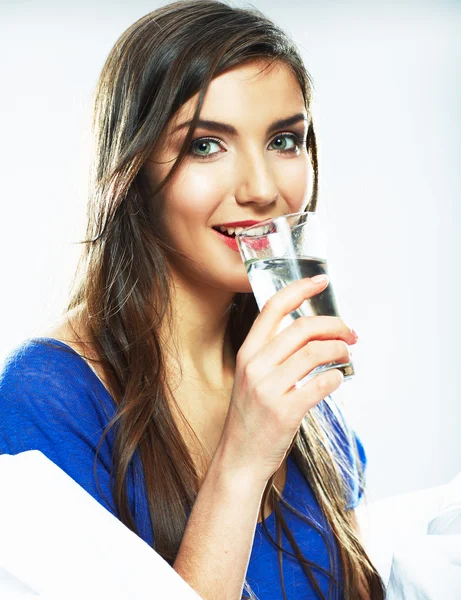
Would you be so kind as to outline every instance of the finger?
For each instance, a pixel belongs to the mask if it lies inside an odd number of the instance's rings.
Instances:
[[[273,366],[281,364],[311,341],[315,339],[322,340],[343,340],[347,344],[352,345],[356,343],[358,338],[355,333],[340,317],[326,316],[308,316],[296,318],[293,323],[271,339],[259,352],[257,358],[261,365]]]
[[[245,357],[244,363],[248,360],[275,335],[282,319],[300,306],[306,299],[314,296],[324,290],[327,286],[329,282],[328,275],[326,280],[316,282],[313,278],[304,278],[291,283],[280,290],[268,300],[255,320],[249,334],[239,350],[239,358]]]
[[[330,369],[317,375],[312,379],[307,381],[300,389],[294,388],[294,390],[284,395],[284,407],[290,421],[296,425],[300,423],[307,413],[322,400],[339,388],[345,379],[340,369]]]
[[[307,344],[271,372],[271,385],[274,393],[278,395],[283,395],[292,390],[296,383],[312,372],[315,368],[328,363],[333,362],[340,364],[349,363],[351,359],[350,351],[348,346],[343,340],[332,340],[320,341],[316,340]]]

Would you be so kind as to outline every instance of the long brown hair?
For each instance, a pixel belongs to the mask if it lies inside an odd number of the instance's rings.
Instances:
[[[168,253],[172,251],[162,232],[162,212],[156,196],[172,177],[187,153],[210,80],[226,70],[255,58],[283,62],[291,68],[302,90],[310,122],[306,144],[314,173],[312,194],[304,209],[315,211],[318,193],[317,147],[311,112],[312,83],[294,43],[274,24],[255,9],[234,8],[218,0],[193,0],[169,4],[141,18],[120,36],[106,60],[96,88],[93,126],[95,147],[90,182],[86,239],[66,312],[84,306],[86,317],[85,342],[90,344],[109,378],[117,410],[104,434],[114,426],[116,434],[112,462],[114,481],[113,494],[119,519],[133,531],[138,532],[129,505],[126,487],[127,475],[135,456],[139,454],[144,472],[155,550],[171,564],[175,560],[192,506],[199,491],[199,476],[173,416],[174,396],[167,379],[167,362],[161,326],[172,321]],[[343,592],[345,599],[356,599],[364,581],[373,599],[385,598],[382,582],[360,543],[346,507],[348,491],[344,474],[348,464],[341,465],[330,425],[316,406],[305,418],[289,452],[308,481],[331,528],[341,563],[332,573],[343,573]],[[196,111],[179,155],[165,180],[153,191],[142,168],[174,114],[195,93],[199,95]],[[281,546],[281,531],[285,532],[307,577],[324,600],[314,574],[316,565],[303,556],[281,513],[282,500],[274,485],[275,474],[266,487],[262,504],[271,496],[277,525],[277,539],[271,541],[278,549],[284,597],[282,555],[291,553]],[[252,294],[236,293],[230,307],[227,333],[237,354],[259,311]],[[330,575],[329,599],[333,595],[335,577]],[[334,567],[334,552],[329,544],[330,561]],[[303,514],[303,518],[318,530],[318,525]]]

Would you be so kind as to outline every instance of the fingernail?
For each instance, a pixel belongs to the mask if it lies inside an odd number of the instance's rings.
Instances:
[[[320,274],[311,278],[312,282],[317,283],[323,283],[324,281],[328,281],[328,276],[325,274]]]
[[[357,333],[356,334],[355,330],[352,329],[352,331],[351,329],[352,333],[355,337],[356,341],[359,339]]]

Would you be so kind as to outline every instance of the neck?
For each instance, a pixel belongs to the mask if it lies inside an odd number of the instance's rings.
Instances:
[[[172,362],[170,366],[176,367],[176,378],[183,382],[198,382],[212,389],[221,389],[229,384],[235,372],[235,356],[227,330],[230,308],[234,293],[202,285],[196,286],[176,276],[173,280],[172,293],[173,317],[172,329],[163,338],[169,340],[172,352]]]

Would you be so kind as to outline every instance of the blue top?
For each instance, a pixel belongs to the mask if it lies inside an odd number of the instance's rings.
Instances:
[[[49,338],[33,338],[25,341],[8,355],[0,373],[0,454],[14,454],[33,449],[39,450],[70,476],[108,510],[118,518],[112,499],[110,481],[111,452],[114,441],[114,429],[110,430],[99,450],[97,466],[99,491],[94,478],[95,452],[103,430],[116,411],[116,404],[100,380],[86,362],[72,349],[62,342]],[[259,600],[283,600],[280,578],[277,549],[270,543],[261,524],[257,524],[246,580]],[[309,485],[303,476],[292,456],[287,459],[287,477],[282,497],[302,513],[314,518],[331,540],[332,535]],[[359,488],[357,466],[354,461],[350,439],[355,437],[363,470],[366,464],[366,457],[360,440],[347,425],[339,408],[330,396],[319,404],[330,418],[342,452],[357,476],[350,480],[351,496],[348,508],[356,508],[363,491]],[[128,476],[127,489],[130,504],[141,538],[152,547],[153,539],[142,466],[136,453]],[[308,524],[282,505],[282,510],[290,529],[304,556],[308,559],[328,570],[329,566],[328,552],[320,534]],[[288,600],[306,600],[319,598],[297,561],[283,553],[284,581]],[[328,578],[316,569],[315,574],[323,593],[328,597]],[[277,540],[274,513],[265,520],[271,534]],[[282,539],[283,547],[293,551],[284,533]],[[343,594],[338,593],[334,598],[340,600]]]

